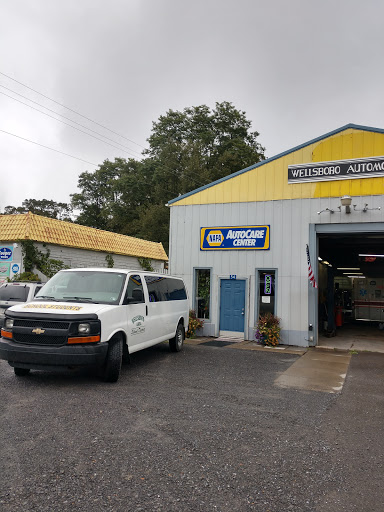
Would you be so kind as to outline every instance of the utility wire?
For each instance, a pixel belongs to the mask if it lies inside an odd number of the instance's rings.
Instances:
[[[42,144],[36,142],[26,138],[17,135],[4,130],[0,130],[1,133],[4,133],[17,138],[44,148],[61,154],[72,158],[92,165],[96,167],[97,167],[98,164],[97,164],[61,151]],[[144,185],[148,185],[148,181],[137,180],[136,178],[136,181]],[[166,191],[170,193],[169,189]]]
[[[42,147],[50,150],[70,157],[95,166],[99,165],[97,164],[69,154],[50,147],[41,144],[22,137],[12,133],[0,129],[0,132],[16,137],[20,139],[28,142]]]
[[[83,115],[30,87],[0,71],[0,74],[31,90],[57,104],[86,119],[117,135],[145,149],[144,147],[128,138]],[[33,103],[38,105],[47,110],[56,114],[80,126],[109,140],[113,140],[80,124],[75,121],[60,114],[4,86],[0,84],[0,86],[24,98]],[[4,93],[0,93],[31,108],[56,120],[92,137],[93,136],[79,129],[41,111]],[[21,139],[41,146],[42,147],[55,151],[73,158],[77,158],[71,155],[29,140],[2,130],[1,131],[12,135]],[[203,185],[190,175],[184,174],[184,177],[188,178],[199,187]],[[160,163],[160,167],[177,176],[180,177],[178,173],[168,168]],[[78,159],[87,163],[97,166],[97,164],[78,158]],[[98,140],[100,140],[106,144],[112,145],[95,137]],[[115,146],[111,146],[120,149]],[[120,143],[113,141],[118,144]]]
[[[126,152],[134,156],[131,152],[135,153],[141,156],[138,152],[127,147],[122,144],[99,133],[77,122],[72,119],[65,116],[39,103],[32,100],[27,97],[20,94],[0,84],[0,87],[5,89],[25,99],[30,102],[35,104],[77,125],[108,140],[125,148]],[[0,91],[0,93],[8,97],[41,113],[66,124],[71,127],[75,129],[76,128],[50,115],[45,113],[40,110],[35,108],[30,105],[10,96],[5,93]],[[85,134],[90,135],[86,132],[81,132]]]
[[[40,112],[40,113],[58,121],[74,129],[106,144],[132,156],[132,157],[136,157],[133,154],[127,151],[101,139],[74,126],[59,119],[36,108],[9,95],[1,91],[0,90],[0,94],[1,94],[18,102],[36,111]]]
[[[4,73],[0,71],[0,74],[30,90],[51,101],[70,111],[83,118],[103,128],[110,132],[115,134],[144,149],[145,147],[128,138],[97,122],[76,111],[57,101],[32,88],[21,82]]]
[[[64,105],[32,88],[21,82],[0,71],[0,75],[2,75],[34,92],[59,105],[80,116],[89,121],[94,123],[99,126],[127,140],[132,143],[145,149],[144,147],[130,139],[124,136],[93,120]],[[48,110],[76,124],[90,131],[94,131],[92,130],[64,116],[38,103],[33,101],[18,93],[14,93],[16,94]],[[183,174],[198,186],[203,186],[190,175]],[[161,163],[161,167],[178,176],[178,173],[175,171],[173,171],[162,164]],[[15,92],[10,89],[4,86],[0,85],[2,87],[12,92]],[[93,132],[103,137],[108,138],[102,135],[97,132]],[[17,101],[16,99],[9,96],[11,98]],[[118,144],[118,142],[112,141]],[[111,138],[107,140],[112,140]],[[59,121],[61,120],[55,119]],[[34,107],[29,107],[32,108]]]
[[[0,90],[0,94],[1,94],[30,108],[39,112],[40,113],[58,121],[72,128],[98,140],[108,145],[125,152],[136,158],[133,154],[128,151],[124,150],[86,132],[59,119],[36,108],[1,91]],[[0,88],[1,87],[41,107],[74,123],[79,126],[111,141],[122,146],[123,149],[127,147],[119,143],[81,124],[53,110],[48,108],[43,105],[28,98],[0,84]],[[184,173],[184,176],[188,178],[192,181],[199,186],[203,186],[197,180],[190,175]],[[160,168],[164,169],[174,174],[179,177],[178,173],[168,168],[162,164],[160,164]]]

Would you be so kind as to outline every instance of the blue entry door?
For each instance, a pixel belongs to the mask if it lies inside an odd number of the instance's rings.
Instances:
[[[245,302],[245,280],[235,280],[221,279],[220,306],[220,330],[225,331],[244,332]]]

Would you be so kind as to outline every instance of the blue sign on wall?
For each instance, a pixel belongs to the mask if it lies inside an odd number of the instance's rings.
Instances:
[[[7,247],[0,247],[0,260],[3,261],[12,261],[13,253],[13,248],[11,247],[5,246]]]
[[[207,250],[270,250],[270,225],[263,226],[216,227],[205,227],[201,228],[200,237],[200,250],[204,251]]]

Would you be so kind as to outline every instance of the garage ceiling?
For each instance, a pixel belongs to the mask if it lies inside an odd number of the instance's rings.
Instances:
[[[359,234],[343,235],[338,234],[336,235],[319,235],[319,256],[330,263],[335,271],[336,275],[341,274],[346,270],[337,271],[337,267],[359,267],[366,277],[384,277],[384,258],[376,258],[375,261],[366,261],[366,257],[359,257],[358,254],[380,254],[384,255],[384,234],[371,234],[363,235]]]

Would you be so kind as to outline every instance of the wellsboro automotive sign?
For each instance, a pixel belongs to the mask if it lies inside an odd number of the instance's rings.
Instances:
[[[356,159],[314,163],[308,164],[292,165],[288,166],[288,183],[295,183],[337,180],[359,178],[368,178],[384,176],[384,156],[376,157]]]

